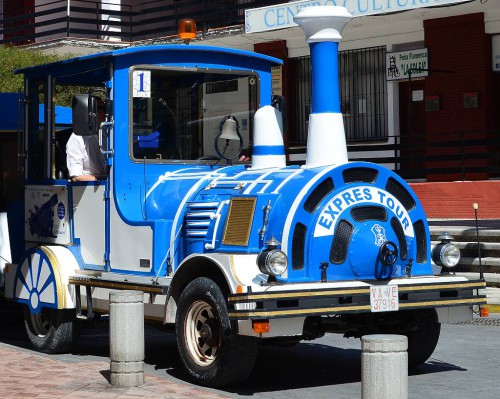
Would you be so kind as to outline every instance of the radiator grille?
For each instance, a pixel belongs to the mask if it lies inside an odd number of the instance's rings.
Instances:
[[[386,186],[386,190],[399,200],[401,203],[408,211],[414,208],[416,204],[412,196],[399,182],[392,178],[389,178]]]
[[[347,256],[349,243],[353,229],[353,226],[349,222],[345,220],[341,220],[338,224],[333,238],[331,247],[330,252],[330,262],[334,264],[339,264],[344,262]]]
[[[405,261],[408,255],[408,251],[406,239],[404,233],[404,231],[398,219],[394,217],[391,220],[391,225],[397,237],[399,245],[399,251],[400,259]]]
[[[256,203],[256,197],[237,197],[231,199],[229,211],[223,237],[222,243],[226,245],[243,246],[248,246],[249,237]]]
[[[350,183],[359,182],[374,183],[376,180],[379,172],[375,169],[364,167],[353,168],[347,169],[343,171],[343,179],[346,184]]]
[[[387,211],[383,207],[375,206],[359,206],[361,207],[356,207],[351,210],[351,217],[357,222],[363,222],[369,220],[387,221]]]
[[[416,263],[427,263],[427,245],[426,234],[424,224],[422,220],[420,220],[414,223],[415,236],[417,247]]]
[[[304,208],[307,212],[312,213],[316,210],[317,207],[320,203],[325,197],[327,195],[334,189],[334,184],[332,178],[327,178],[316,187],[306,200],[304,204]]]
[[[307,232],[307,227],[301,223],[297,223],[294,230],[292,242],[292,270],[299,270],[304,268],[304,259],[305,243]]]

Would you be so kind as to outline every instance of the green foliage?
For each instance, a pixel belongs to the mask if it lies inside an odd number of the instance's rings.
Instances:
[[[2,45],[4,46],[0,46],[0,92],[16,92],[19,90],[23,91],[23,74],[16,75],[12,72],[16,69],[57,61],[66,57],[57,56],[57,55],[46,54],[38,50]]]
[[[4,45],[0,47],[0,92],[16,92],[24,90],[24,78],[23,74],[14,74],[14,70],[27,67],[54,62],[75,56],[69,53],[63,56],[52,54],[46,54],[38,50]],[[90,88],[81,86],[64,86],[56,85],[55,90],[55,95],[54,100],[57,105],[71,107],[71,100],[74,94],[79,94],[88,93]]]

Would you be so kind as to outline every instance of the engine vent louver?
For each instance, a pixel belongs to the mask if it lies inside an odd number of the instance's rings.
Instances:
[[[408,255],[408,249],[406,240],[403,228],[399,221],[395,216],[391,220],[391,226],[397,237],[399,246],[399,255],[401,260],[406,260]]]
[[[206,237],[210,223],[216,214],[219,202],[189,202],[187,205],[187,211],[185,216],[186,236],[188,238],[198,239]]]
[[[369,220],[387,221],[387,211],[383,207],[375,206],[361,206],[351,209],[351,217],[357,222],[363,222]]]
[[[416,205],[414,198],[412,196],[399,182],[392,178],[389,178],[386,185],[386,190],[400,201],[403,206],[409,211],[415,207]]]
[[[334,184],[332,178],[327,178],[316,187],[312,192],[307,199],[304,204],[304,208],[307,212],[312,213],[316,210],[317,207],[320,203],[325,197],[327,195],[334,189]]]
[[[415,240],[417,245],[417,249],[416,262],[419,263],[427,263],[427,247],[426,230],[423,221],[419,220],[413,224],[414,229],[415,233]]]
[[[331,247],[330,252],[330,262],[334,264],[340,264],[344,262],[347,256],[350,239],[353,231],[353,226],[349,222],[345,220],[341,220],[338,224],[336,228]]]
[[[294,230],[292,242],[292,270],[299,270],[304,268],[304,259],[305,241],[307,233],[307,227],[301,223],[297,223]]]
[[[343,171],[343,179],[346,184],[350,183],[359,182],[374,183],[378,176],[378,171],[375,169],[363,167],[353,168],[347,169]]]

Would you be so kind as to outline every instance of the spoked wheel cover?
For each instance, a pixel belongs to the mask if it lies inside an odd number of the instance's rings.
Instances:
[[[195,363],[202,367],[209,367],[217,358],[221,343],[219,322],[212,307],[204,301],[199,300],[192,303],[187,312],[184,325],[183,325],[186,342],[186,348],[190,356]]]

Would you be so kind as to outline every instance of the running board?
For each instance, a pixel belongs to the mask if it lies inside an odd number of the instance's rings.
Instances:
[[[119,290],[129,290],[142,291],[146,293],[164,295],[168,292],[169,285],[161,285],[158,283],[146,283],[126,281],[120,281],[108,279],[104,279],[100,277],[84,276],[73,276],[69,278],[69,284],[77,286],[84,286],[88,288],[87,293],[89,292],[91,287],[95,287]]]

